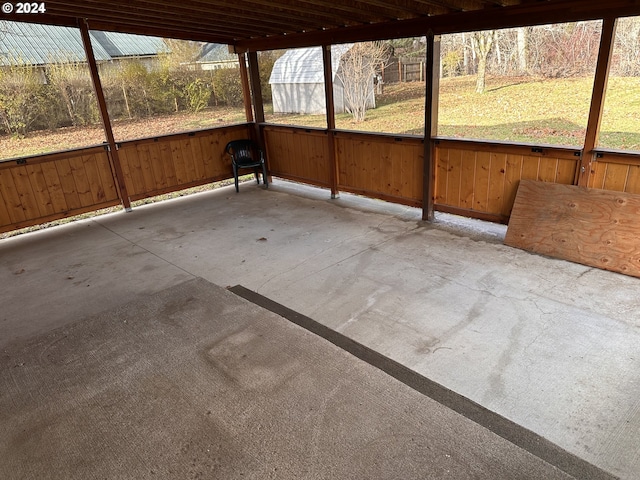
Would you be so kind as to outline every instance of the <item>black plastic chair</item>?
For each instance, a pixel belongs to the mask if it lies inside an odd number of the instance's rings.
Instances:
[[[259,184],[259,168],[262,168],[263,181],[264,185],[268,188],[267,174],[264,156],[262,151],[254,141],[247,139],[230,141],[225,148],[226,153],[231,156],[236,192],[239,192],[238,179],[238,170],[245,168],[253,168],[257,183]]]

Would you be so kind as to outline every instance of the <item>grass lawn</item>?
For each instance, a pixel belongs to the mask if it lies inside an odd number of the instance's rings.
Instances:
[[[116,141],[122,141],[170,134],[213,127],[222,125],[246,122],[243,108],[216,107],[197,113],[182,112],[181,113],[134,120],[126,120],[113,122],[112,127]],[[100,125],[83,127],[73,127],[63,128],[51,131],[38,131],[29,133],[25,138],[14,136],[0,136],[0,159],[32,155],[99,144],[106,141],[103,129]]]
[[[532,144],[546,144],[579,147],[583,144],[592,88],[592,78],[540,79],[501,77],[488,78],[486,93],[475,94],[475,77],[442,78],[440,85],[438,135],[448,137],[493,140]],[[356,125],[349,114],[336,115],[337,129],[422,135],[424,122],[424,84],[418,83],[386,84],[384,95],[377,95],[377,108],[368,111],[364,122]],[[640,150],[640,78],[611,78],[605,107],[600,143],[602,147],[615,149]],[[321,127],[326,127],[325,117],[308,115],[274,115],[267,109],[267,120],[276,123]]]
[[[501,77],[488,77],[486,93],[475,94],[475,76],[441,79],[440,91],[438,136],[505,141],[532,144],[547,144],[579,147],[583,144],[592,87],[592,78],[540,79]],[[384,94],[377,96],[377,108],[369,110],[364,122],[354,123],[350,114],[337,114],[336,123],[338,129],[405,134],[422,135],[424,122],[424,83],[385,84]],[[600,147],[640,151],[640,78],[611,77],[609,83],[603,119]],[[244,110],[239,108],[215,107],[196,114],[183,113],[133,121],[120,121],[113,124],[114,133],[117,141],[181,132],[245,121]],[[103,143],[104,135],[100,126],[34,132],[23,138],[0,136],[0,158],[9,158]],[[273,115],[272,105],[265,105],[265,115],[268,121],[275,123],[326,128],[325,115]]]

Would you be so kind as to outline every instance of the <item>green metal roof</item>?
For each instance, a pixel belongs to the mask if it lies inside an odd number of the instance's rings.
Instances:
[[[86,59],[80,33],[76,28],[4,21],[0,21],[0,64],[25,63],[23,64],[40,65],[55,62],[84,61]],[[154,55],[165,50],[165,46],[161,38],[119,33],[91,31],[92,44],[96,61],[107,61],[115,58]]]

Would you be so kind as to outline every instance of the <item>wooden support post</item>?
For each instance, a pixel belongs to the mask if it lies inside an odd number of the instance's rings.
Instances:
[[[239,53],[238,56],[240,71],[241,81],[243,93],[243,100],[245,112],[246,120],[248,123],[252,123],[254,120],[252,105],[252,100],[251,91],[250,87],[246,62],[246,57],[245,53]]]
[[[255,122],[259,124],[265,122],[262,94],[261,93],[261,87],[258,62],[257,56],[257,52],[253,51],[248,53],[249,71],[249,77],[251,88],[253,103],[255,118]]]
[[[253,51],[248,53],[249,73],[249,79],[251,87],[251,96],[253,103],[253,109],[255,117],[255,127],[254,131],[255,139],[258,143],[265,153],[265,161],[267,168],[268,180],[271,184],[272,178],[269,169],[269,158],[263,133],[261,126],[265,121],[263,102],[260,79],[257,52]]]
[[[594,81],[585,139],[584,147],[582,152],[579,170],[576,175],[577,179],[577,184],[581,186],[588,186],[591,169],[591,164],[594,159],[596,145],[599,133],[607,85],[611,59],[614,45],[616,25],[618,21],[613,17],[603,19],[602,31]]]
[[[440,38],[435,36],[431,31],[426,36],[427,40],[425,68],[425,119],[424,142],[423,187],[422,219],[431,222],[434,218],[435,174],[434,136],[437,130],[438,94],[439,84],[439,61],[435,61],[440,58]]]
[[[333,92],[333,80],[331,58],[331,45],[322,45],[323,56],[323,60],[325,87],[326,113],[327,121],[327,137],[328,145],[329,163],[331,170],[330,174],[331,188],[331,199],[339,198],[338,183],[338,161],[335,149],[335,108]]]
[[[131,204],[127,190],[123,172],[118,153],[117,145],[115,141],[103,91],[89,33],[89,29],[86,20],[78,22],[84,48],[99,109],[103,126],[108,144],[110,158],[114,175],[115,175],[116,185],[122,204],[126,211],[131,211]]]

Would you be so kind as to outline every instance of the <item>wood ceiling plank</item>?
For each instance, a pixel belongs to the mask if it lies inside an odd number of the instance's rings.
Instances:
[[[189,33],[204,35],[210,35],[225,39],[225,41],[219,43],[228,43],[229,38],[251,38],[252,30],[248,28],[244,29],[219,29],[212,31],[207,28],[193,28],[191,24],[166,20],[155,19],[151,22],[143,16],[130,15],[125,21],[117,16],[104,14],[98,17],[93,17],[89,22],[92,29],[100,30],[104,30],[104,25],[120,25],[119,29],[109,31],[118,31],[137,34],[150,35],[172,38],[180,38],[189,37]],[[172,36],[169,32],[183,32],[180,36]],[[275,35],[276,30],[273,31]]]
[[[380,21],[389,21],[398,19],[398,11],[403,8],[391,2],[377,1],[376,0],[364,2],[355,0],[344,0],[337,2],[330,0],[300,0],[296,3],[304,3],[308,8],[321,7],[330,11],[348,12],[356,15],[355,19],[355,23],[360,24],[365,24]]]
[[[207,42],[231,45],[233,41],[231,36],[208,30],[204,31],[182,30],[164,28],[159,31],[157,27],[150,27],[142,25],[130,24],[125,24],[121,22],[97,21],[90,21],[89,25],[92,30],[99,30],[113,32],[128,33],[151,36],[160,36],[167,38]]]
[[[126,11],[128,18],[143,18],[146,25],[155,20],[166,25],[172,23],[190,26],[194,23],[202,25],[202,13],[195,12],[181,7],[169,7],[151,2],[136,2],[136,6],[123,4],[122,7],[97,1],[85,0],[84,5],[90,18],[107,18],[120,17],[122,12]],[[217,14],[216,25],[222,24],[227,26],[225,31],[230,32],[234,31],[241,32],[256,32],[256,29],[267,34],[277,34],[287,30],[283,28],[292,22],[286,22],[281,19],[275,20],[266,16],[260,17],[259,12],[241,19],[231,14]],[[60,1],[48,9],[55,14],[72,14],[76,9],[74,3],[67,1]],[[311,22],[318,30],[323,24],[319,21]],[[300,30],[290,29],[290,34]]]
[[[525,3],[513,6],[455,13],[393,22],[377,25],[365,25],[310,33],[302,35],[293,34],[283,38],[268,38],[259,40],[239,41],[235,44],[238,51],[249,50],[267,50],[362,41],[420,36],[431,30],[436,34],[456,33],[488,29],[495,29],[599,19],[614,15],[622,17],[640,15],[640,3],[626,0],[609,0],[605,3],[595,0],[551,0],[546,2]]]
[[[382,6],[383,0],[374,0],[370,3],[360,0],[244,0],[182,0],[176,4],[165,0],[115,0],[103,3],[110,12],[91,10],[100,7],[96,0],[75,3],[70,0],[49,0],[47,4],[48,13],[35,16],[4,15],[3,19],[35,23],[76,24],[75,18],[87,18],[92,27],[124,32],[178,38],[202,39],[235,45],[238,51],[277,49],[424,35],[429,29],[437,34],[593,19],[615,16],[640,15],[640,1],[632,0],[546,0],[389,0],[388,6]],[[451,8],[455,12],[428,16],[434,6]],[[424,10],[426,16],[396,20],[400,17],[416,15]],[[234,14],[239,10],[245,12],[242,18]],[[130,14],[136,6],[144,9]],[[499,7],[515,2],[520,5]],[[460,9],[475,9],[479,10],[461,12]]]
[[[352,24],[358,24],[362,23],[362,11],[356,12],[334,5],[330,8],[312,1],[306,2],[295,0],[280,0],[276,2],[268,0],[247,0],[242,2],[242,9],[250,10],[257,13],[266,12],[272,13],[276,12],[293,21],[298,18],[311,17],[321,19],[325,22],[324,27],[333,26],[337,27]],[[211,3],[223,5],[226,0],[215,0]]]
[[[448,11],[444,13],[460,12],[468,10],[475,10],[484,7],[480,0],[475,1],[461,0],[420,0],[415,3],[434,6],[442,8]],[[468,7],[470,3],[471,7]]]
[[[260,2],[249,0],[231,4],[226,0],[189,0],[181,3],[183,8],[192,9],[197,12],[201,12],[199,21],[203,20],[203,13],[210,13],[217,22],[221,15],[240,21],[245,18],[249,18],[258,20],[266,18],[279,22],[286,21],[302,24],[310,25],[319,29],[328,23],[338,25],[340,24],[340,17],[331,10],[327,12],[323,11],[312,11],[308,8],[296,8],[281,2]],[[155,6],[158,2],[145,0],[144,2]],[[175,2],[161,1],[171,7]]]

